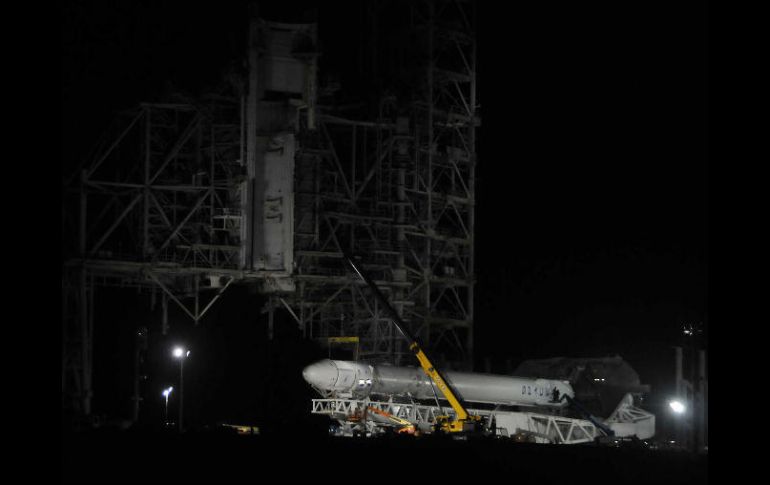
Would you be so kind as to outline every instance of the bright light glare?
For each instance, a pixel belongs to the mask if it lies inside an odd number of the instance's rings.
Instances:
[[[678,414],[684,413],[684,412],[686,408],[684,404],[679,401],[675,400],[673,400],[668,403],[673,411]]]
[[[190,351],[189,350],[186,352],[186,356],[189,356],[190,355]]]
[[[173,356],[177,358],[179,358],[183,356],[184,350],[180,347],[176,347],[173,351]]]

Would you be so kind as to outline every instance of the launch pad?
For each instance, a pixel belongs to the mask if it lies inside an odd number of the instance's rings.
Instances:
[[[95,293],[103,286],[134,288],[162,309],[156,325],[163,337],[170,333],[168,308],[176,306],[198,326],[227,289],[244,285],[267,297],[268,337],[273,339],[273,310],[286,309],[304,338],[331,343],[356,342],[353,360],[375,364],[396,363],[410,356],[379,304],[362,291],[363,284],[341,269],[344,251],[354,251],[409,329],[435,354],[438,368],[473,370],[476,267],[475,252],[477,154],[476,132],[480,125],[476,80],[475,8],[471,2],[423,2],[413,4],[407,9],[419,41],[401,47],[417,55],[403,63],[411,88],[404,91],[377,90],[372,102],[352,108],[335,94],[340,84],[332,77],[319,76],[320,41],[316,23],[290,24],[250,18],[248,55],[234,82],[223,82],[222,93],[196,99],[167,97],[156,103],[143,103],[113,127],[91,157],[68,178],[64,227],[69,243],[63,285],[62,393],[64,405],[88,417],[91,413]],[[468,409],[494,423],[494,435],[539,443],[578,444],[601,438],[604,424],[618,436],[652,437],[656,418],[619,393],[598,422],[543,409]],[[312,401],[312,414],[336,419],[343,435],[377,436],[395,428],[388,416],[414,423],[415,428],[429,433],[438,415],[455,415],[447,406],[326,395]],[[142,362],[146,332],[140,330],[135,361]],[[133,421],[139,420],[140,384],[134,394]],[[384,6],[365,15],[374,27]],[[372,41],[387,44],[394,39],[373,37]],[[137,363],[136,383],[144,372]],[[605,376],[589,379],[604,385]]]

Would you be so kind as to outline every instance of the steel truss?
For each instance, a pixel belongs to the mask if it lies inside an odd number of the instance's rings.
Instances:
[[[239,178],[243,174],[238,102],[224,99],[212,100],[204,104],[143,104],[130,115],[110,145],[97,152],[97,156],[80,173],[76,191],[80,207],[78,230],[79,253],[86,259],[149,262],[153,264],[211,270],[235,270],[239,268],[240,236],[240,207]],[[134,163],[120,165],[126,158]]]
[[[336,107],[301,103],[277,116],[266,102],[242,92],[243,86],[255,87],[246,79],[217,94],[193,100],[177,96],[165,102],[145,103],[121,115],[79,170],[63,186],[62,230],[67,258],[63,268],[63,398],[87,416],[90,411],[94,291],[97,286],[137,287],[162,303],[165,333],[169,301],[197,323],[231,284],[244,281],[269,294],[270,334],[274,307],[287,309],[308,338],[359,337],[358,356],[369,361],[400,363],[407,348],[364,285],[348,272],[341,258],[343,248],[363,256],[362,267],[369,272],[416,335],[443,366],[471,371],[473,346],[475,130],[479,124],[476,95],[474,14],[472,2],[435,0],[387,6],[412,9],[413,28],[423,40],[414,46],[420,83],[412,86],[411,98],[382,98],[376,119],[341,117]],[[270,275],[247,264],[249,239],[244,209],[252,204],[247,192],[249,122],[258,127],[262,135],[274,133],[269,121],[285,116],[295,120],[292,131],[297,141],[294,171],[293,271],[283,277],[290,284],[270,284]],[[315,87],[313,56],[307,87]]]
[[[134,287],[150,290],[154,300],[159,294],[163,304],[163,333],[167,330],[167,303],[170,299],[197,323],[232,281],[250,276],[241,269],[242,250],[240,229],[241,189],[243,174],[241,103],[237,98],[211,96],[200,100],[171,103],[145,103],[121,116],[108,130],[92,156],[64,186],[63,232],[65,241],[76,241],[76,247],[66,248],[77,256],[66,261],[63,270],[63,331],[62,372],[63,398],[84,415],[90,414],[94,290],[98,286]]]
[[[360,358],[374,362],[387,361],[397,364],[406,356],[405,344],[361,282],[349,276],[341,260],[343,248],[366,255],[362,264],[389,298],[414,335],[440,356],[443,365],[472,370],[474,289],[475,130],[479,123],[476,95],[474,11],[472,2],[426,2],[411,3],[413,28],[422,34],[416,64],[425,69],[422,84],[415,87],[412,100],[382,99],[377,121],[358,121],[327,115],[319,115],[319,132],[305,133],[297,159],[295,253],[297,292],[291,299],[299,324],[310,337],[319,338],[353,335],[360,336]]]
[[[497,436],[531,440],[538,443],[575,444],[590,442],[604,434],[588,420],[530,412],[517,412],[479,409],[469,409],[469,412],[483,416],[488,419],[494,418],[496,423],[495,432]],[[446,408],[442,409],[436,406],[411,403],[402,403],[347,399],[313,399],[312,404],[312,413],[327,416],[340,422],[351,435],[357,427],[368,433],[376,434],[387,425],[376,419],[368,420],[366,410],[370,407],[378,409],[399,418],[409,421],[419,429],[430,430],[437,416],[448,414],[453,416],[453,410]]]

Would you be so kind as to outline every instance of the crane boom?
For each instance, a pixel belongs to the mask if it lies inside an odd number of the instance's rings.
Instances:
[[[476,415],[470,415],[461,401],[458,394],[446,380],[438,369],[434,366],[426,353],[421,347],[418,341],[408,330],[404,322],[373,281],[357,267],[351,256],[345,251],[344,256],[348,263],[359,276],[371,289],[382,306],[386,308],[390,314],[394,324],[399,331],[410,343],[409,348],[415,355],[424,371],[440,391],[455,412],[455,419],[451,421],[447,415],[439,418],[437,423],[443,431],[454,432],[468,431],[481,422],[481,417]]]

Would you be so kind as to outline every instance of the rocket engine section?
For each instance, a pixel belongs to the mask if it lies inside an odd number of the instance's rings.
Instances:
[[[408,367],[374,366],[357,362],[325,360],[310,365],[303,370],[303,378],[323,395],[359,399],[372,395],[395,396],[410,396],[416,399],[433,399],[442,396],[441,392],[433,387],[432,381],[421,369]],[[457,372],[445,372],[445,376],[466,402],[526,406],[562,407],[567,405],[564,394],[574,398],[574,391],[568,382],[556,380],[514,377],[488,374]]]

